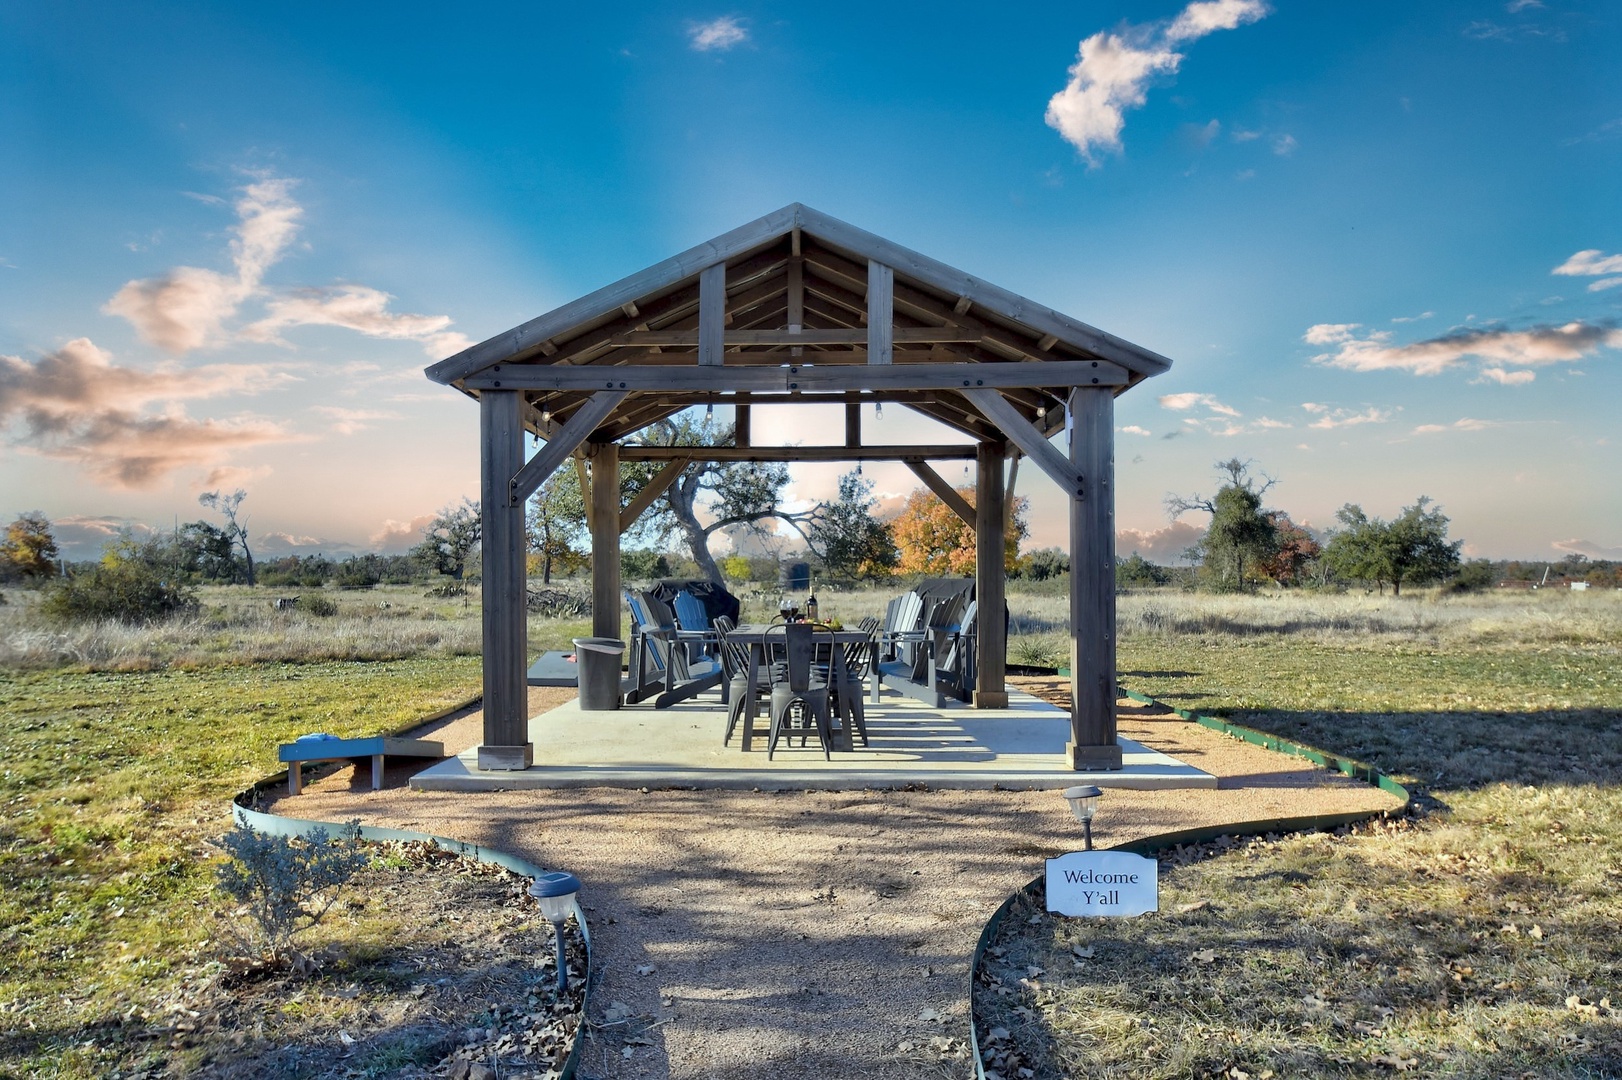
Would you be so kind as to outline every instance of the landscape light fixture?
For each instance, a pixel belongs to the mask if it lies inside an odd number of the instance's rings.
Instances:
[[[1062,794],[1075,818],[1083,824],[1086,850],[1091,851],[1093,847],[1091,832],[1091,821],[1096,811],[1102,795],[1101,789],[1093,785],[1081,785],[1065,789]]]
[[[575,898],[581,884],[578,878],[566,872],[554,871],[537,875],[529,890],[531,896],[536,897],[542,916],[553,925],[558,990],[561,995],[568,989],[564,926],[575,906]]]

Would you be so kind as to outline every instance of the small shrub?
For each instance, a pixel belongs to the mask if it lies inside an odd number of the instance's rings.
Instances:
[[[1014,664],[1030,667],[1055,668],[1062,666],[1068,662],[1068,645],[1063,640],[1026,636],[1016,638],[1010,643],[1009,658]]]
[[[65,621],[114,620],[129,623],[150,623],[196,608],[195,594],[184,583],[161,572],[160,568],[140,559],[122,559],[95,566],[52,582],[38,608],[45,615]]]
[[[270,835],[244,825],[226,834],[219,842],[230,858],[217,869],[217,884],[240,908],[246,919],[231,924],[248,956],[277,963],[290,962],[296,970],[310,971],[315,966],[293,946],[294,937],[320,922],[352,876],[367,865],[368,857],[360,845],[358,820],[350,822],[335,840],[321,827],[302,839]]]
[[[338,606],[336,602],[318,594],[304,594],[298,597],[298,610],[308,615],[316,617],[332,617],[338,615]]]

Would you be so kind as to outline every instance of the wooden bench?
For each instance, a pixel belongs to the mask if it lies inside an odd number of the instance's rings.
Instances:
[[[379,736],[365,738],[307,738],[278,746],[278,760],[288,765],[289,794],[299,794],[302,787],[302,766],[308,763],[371,759],[373,790],[381,790],[385,755],[434,758],[444,758],[444,746],[440,741]]]

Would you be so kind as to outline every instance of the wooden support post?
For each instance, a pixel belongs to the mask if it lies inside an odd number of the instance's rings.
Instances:
[[[749,404],[739,404],[734,407],[735,422],[734,427],[734,447],[739,448],[747,448],[751,446],[751,417]]]
[[[975,517],[977,567],[976,593],[977,611],[976,633],[977,637],[974,706],[983,709],[1007,708],[1008,701],[1006,686],[1005,549],[1005,521],[1003,473],[1004,444],[982,443],[978,445]]]
[[[1117,695],[1115,601],[1115,542],[1113,484],[1113,394],[1108,388],[1076,387],[1070,392],[1069,405],[1071,434],[1070,457],[1074,471],[1081,476],[1082,493],[1071,498],[1070,533],[1072,660],[1072,739],[1066,748],[1068,764],[1077,771],[1121,769],[1123,760],[1117,740]]]
[[[803,330],[804,314],[804,290],[803,277],[804,259],[797,254],[790,259],[787,268],[787,291],[786,295],[787,315],[787,329],[790,334],[798,334]],[[790,349],[790,357],[800,357],[804,351],[801,347],[795,346]]]
[[[852,402],[845,405],[845,446],[858,449],[862,444],[861,439],[861,404]]]
[[[867,310],[868,364],[891,364],[893,357],[894,313],[894,271],[887,265],[870,259],[868,270]]]
[[[515,390],[484,390],[480,395],[481,441],[481,522],[483,650],[483,742],[476,754],[480,770],[523,770],[533,763],[533,745],[528,739],[526,662],[527,658],[526,535],[524,503],[510,499],[510,482],[524,465],[521,393]]]
[[[593,444],[588,451],[592,458],[590,499],[592,504],[591,543],[593,614],[593,636],[617,639],[621,637],[620,556],[620,520],[619,447],[617,443]]]
[[[720,366],[723,362],[726,303],[726,267],[724,262],[706,268],[700,273],[699,330],[698,363],[703,366]]]

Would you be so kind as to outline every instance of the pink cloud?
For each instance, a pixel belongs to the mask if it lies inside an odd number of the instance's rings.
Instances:
[[[1622,331],[1611,325],[1576,320],[1562,325],[1538,325],[1524,329],[1492,328],[1462,330],[1407,345],[1393,345],[1391,331],[1374,331],[1359,337],[1356,324],[1322,324],[1309,328],[1303,338],[1310,344],[1335,346],[1334,350],[1314,357],[1317,363],[1354,371],[1402,370],[1421,375],[1434,375],[1455,368],[1471,357],[1498,365],[1537,366],[1581,360],[1603,348],[1622,348]],[[1531,381],[1522,375],[1512,379],[1488,376],[1502,382]]]

